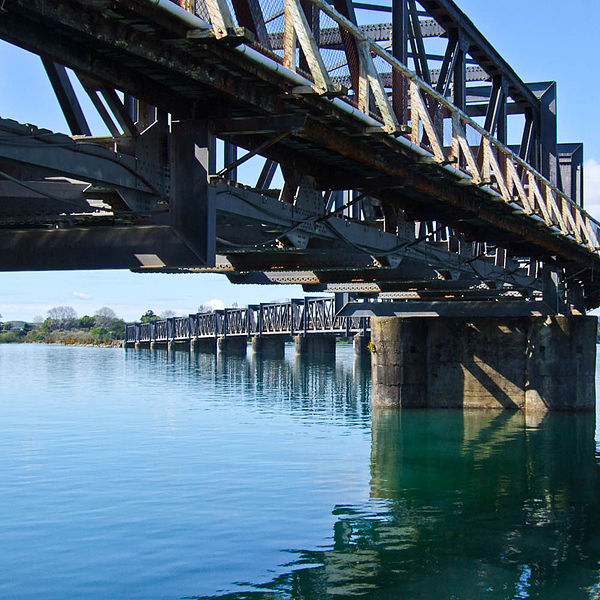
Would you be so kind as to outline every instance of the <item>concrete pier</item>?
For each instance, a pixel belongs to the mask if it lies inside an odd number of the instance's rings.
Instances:
[[[167,347],[169,351],[174,351],[178,350],[181,351],[185,351],[189,350],[189,340],[171,340],[167,343]]]
[[[275,335],[255,335],[251,337],[252,345],[252,353],[263,358],[272,359],[283,359],[285,352],[285,336]]]
[[[373,386],[373,406],[394,408],[409,407],[431,408],[440,407],[525,409],[529,411],[580,410],[593,410],[595,406],[595,366],[597,318],[589,316],[554,317],[474,318],[417,317],[413,318],[381,317],[371,319]]]
[[[307,335],[299,334],[294,337],[296,355],[309,355],[314,358],[320,358],[324,357],[335,356],[336,342],[336,336],[333,334],[316,334],[312,333]]]
[[[353,336],[353,346],[355,355],[365,356],[369,355],[370,349],[369,351],[370,336],[362,333],[359,333]]]
[[[245,335],[243,336],[219,336],[217,339],[217,352],[221,354],[226,354],[240,356],[245,356],[247,349],[247,339]]]
[[[194,353],[213,354],[217,352],[217,342],[215,336],[210,338],[206,338],[194,339],[190,340],[190,351]]]

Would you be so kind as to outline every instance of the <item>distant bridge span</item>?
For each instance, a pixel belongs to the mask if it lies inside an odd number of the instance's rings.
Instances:
[[[218,271],[238,282],[300,282],[309,290],[351,292],[403,300],[444,299],[541,302],[549,313],[584,311],[600,304],[598,223],[582,209],[582,152],[579,144],[556,144],[555,84],[525,84],[451,0],[392,0],[390,8],[346,0],[198,0],[5,0],[0,18],[0,38],[40,55],[71,131],[70,137],[5,120],[0,121],[0,265],[1,269],[126,268],[148,271]],[[85,91],[111,134],[94,137],[75,91]],[[255,184],[236,184],[236,175],[254,155],[265,159]],[[518,147],[509,144],[515,136],[511,115],[521,115]],[[391,23],[375,22],[374,16],[388,12]],[[224,141],[223,152],[216,150],[215,139]],[[236,157],[240,146],[249,154]]]

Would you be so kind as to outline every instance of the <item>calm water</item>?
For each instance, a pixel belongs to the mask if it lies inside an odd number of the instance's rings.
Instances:
[[[440,411],[370,412],[370,372],[354,362],[351,348],[339,348],[337,363],[296,362],[290,347],[286,361],[263,361],[147,351],[0,345],[0,599],[171,599],[214,598],[268,600],[327,598],[427,599],[528,598],[559,599],[600,599],[600,465],[593,415],[551,415],[540,421],[516,413]]]

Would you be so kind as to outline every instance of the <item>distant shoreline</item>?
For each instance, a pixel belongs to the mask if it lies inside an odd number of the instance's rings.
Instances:
[[[58,341],[43,341],[21,340],[8,341],[0,340],[0,345],[24,344],[33,345],[60,346],[94,347],[99,348],[123,348],[124,342],[123,340],[115,340],[99,343],[86,343],[71,341],[70,340],[62,342]]]

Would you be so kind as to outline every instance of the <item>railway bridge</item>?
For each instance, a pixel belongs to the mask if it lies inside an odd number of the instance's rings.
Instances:
[[[0,38],[39,55],[70,130],[68,135],[0,118],[0,270],[29,270],[126,268],[144,272],[221,272],[237,283],[302,283],[307,291],[345,294],[338,317],[373,317],[375,403],[397,406],[450,404],[458,389],[474,405],[500,404],[520,408],[590,408],[594,401],[595,320],[584,313],[600,305],[598,223],[583,209],[582,146],[557,143],[555,82],[525,83],[452,0],[392,0],[388,4],[343,0],[3,0],[0,15]],[[89,108],[103,124],[103,131],[92,131]],[[432,385],[441,369],[447,374],[439,386]]]
[[[252,352],[266,358],[284,358],[285,341],[294,340],[296,354],[320,358],[335,356],[336,337],[353,338],[355,353],[362,356],[366,353],[370,330],[368,318],[339,317],[334,298],[307,298],[294,299],[287,302],[263,303],[242,308],[236,307],[222,309],[180,317],[174,317],[127,325],[124,343],[126,347],[147,348],[166,347],[170,349],[183,348],[192,352],[219,353],[246,355],[248,339],[252,344]]]

